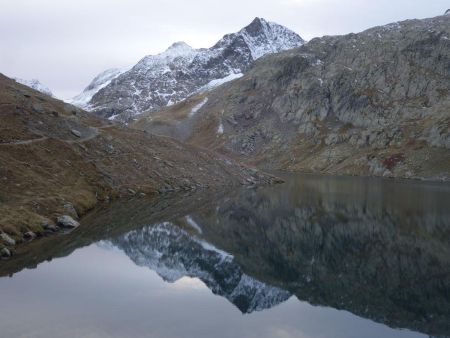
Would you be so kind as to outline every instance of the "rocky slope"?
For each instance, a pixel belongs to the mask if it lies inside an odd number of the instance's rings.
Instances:
[[[445,15],[425,20],[410,20],[373,28],[358,34],[317,38],[296,49],[268,56],[256,61],[254,65],[243,77],[209,92],[194,96],[185,101],[156,113],[146,114],[134,125],[138,128],[160,134],[173,136],[194,144],[200,144],[264,167],[338,174],[376,175],[391,177],[422,177],[447,180],[450,176],[450,131],[450,17]]]
[[[236,33],[226,35],[212,47],[208,49],[194,49],[182,41],[175,43],[162,54],[146,56],[128,71],[123,72],[115,70],[111,70],[99,75],[83,92],[71,102],[102,116],[127,121],[142,112],[151,109],[157,109],[180,101],[199,90],[210,87],[239,76],[248,69],[252,62],[264,55],[300,46],[305,42],[295,33],[280,25],[256,18],[251,24]]]
[[[123,195],[154,194],[180,190],[194,190],[200,188],[269,182],[273,179],[252,169],[237,164],[224,157],[163,137],[154,136],[112,124],[81,110],[26,87],[0,74],[0,245],[12,246],[16,243],[43,233],[47,230],[55,230],[54,223],[58,216],[68,215],[76,219],[99,202]]]

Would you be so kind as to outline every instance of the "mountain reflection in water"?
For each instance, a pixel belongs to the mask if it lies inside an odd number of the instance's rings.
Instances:
[[[157,219],[145,215],[152,215],[150,206],[101,210],[88,218],[85,228],[102,229],[106,223],[109,230],[93,234],[88,232],[67,235],[82,246],[99,240],[103,248],[117,248],[124,252],[136,265],[154,270],[163,280],[173,283],[185,277],[198,278],[215,294],[224,297],[243,313],[267,310],[283,303],[292,297],[312,304],[348,311],[360,317],[370,319],[393,328],[403,328],[436,336],[450,336],[450,186],[439,184],[371,179],[306,176],[287,177],[287,183],[282,185],[239,190],[220,198],[200,200],[198,207],[162,215]],[[53,256],[63,256],[70,253],[63,254],[54,251]]]

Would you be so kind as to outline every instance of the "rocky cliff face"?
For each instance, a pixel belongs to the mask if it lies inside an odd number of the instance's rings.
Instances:
[[[146,56],[137,64],[129,70],[120,75],[114,71],[108,72],[108,76],[99,75],[85,91],[72,101],[104,117],[115,118],[125,121],[144,111],[161,108],[180,101],[204,87],[218,82],[237,77],[248,69],[252,62],[264,55],[300,46],[305,42],[295,33],[280,25],[256,18],[251,24],[236,33],[226,35],[210,49],[194,49],[183,42],[174,43],[171,47],[161,54]],[[99,83],[99,78],[104,79]]]
[[[410,20],[373,28],[358,34],[317,38],[296,49],[260,59],[242,78],[224,85],[209,93],[201,95],[152,115],[152,120],[143,118],[136,124],[138,128],[178,137],[193,143],[205,145],[267,167],[319,172],[410,177],[449,178],[450,161],[450,114],[450,17],[444,16],[422,20]],[[192,118],[188,113],[196,102],[207,97],[207,101]]]

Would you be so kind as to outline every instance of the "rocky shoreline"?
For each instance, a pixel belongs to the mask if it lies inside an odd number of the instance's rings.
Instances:
[[[284,183],[284,180],[275,176],[261,172],[255,169],[243,167],[243,171],[247,173],[248,177],[240,181],[239,185],[211,186],[206,185],[170,187],[151,195],[141,192],[137,192],[128,188],[125,194],[113,199],[108,199],[103,201],[99,201],[91,208],[82,214],[78,213],[74,206],[70,202],[64,205],[65,211],[69,214],[62,214],[53,219],[48,218],[44,218],[41,224],[42,229],[34,232],[30,230],[14,236],[0,230],[0,260],[10,259],[14,256],[17,246],[26,244],[37,239],[54,235],[64,235],[79,227],[84,217],[97,208],[107,208],[110,203],[114,201],[116,203],[121,200],[140,199],[141,202],[146,201],[150,203],[155,203],[155,200],[167,198],[168,195],[176,195],[179,193],[196,193],[208,190],[229,189],[235,189],[241,186],[250,186],[279,184]]]

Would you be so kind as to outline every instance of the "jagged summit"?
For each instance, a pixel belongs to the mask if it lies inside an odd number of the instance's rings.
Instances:
[[[271,26],[280,26],[280,25],[268,21],[263,18],[256,17],[252,22],[241,31],[246,31],[249,35],[253,36],[257,36],[261,34],[265,34],[268,28],[269,30]]]
[[[173,43],[165,52],[164,52],[155,56],[161,55],[165,57],[173,58],[184,55],[193,53],[195,51],[193,48],[183,41]]]
[[[450,9],[448,9],[445,13],[445,15],[450,15]]]
[[[261,18],[255,18],[249,25],[234,33],[226,35],[210,48],[195,49],[184,42],[176,42],[163,52],[159,54],[145,56],[133,67],[127,71],[110,77],[105,77],[104,83],[95,86],[91,85],[87,88],[97,88],[77,96],[83,98],[81,106],[102,116],[118,118],[123,121],[128,121],[138,114],[148,110],[158,109],[182,100],[203,88],[211,88],[215,84],[220,84],[238,77],[249,68],[253,61],[265,55],[301,46],[305,42],[299,35],[285,27]],[[77,99],[70,102],[77,105],[81,100]]]
[[[262,18],[256,17],[250,24],[239,31],[240,32],[225,35],[213,48],[222,48],[231,45],[242,45],[247,47],[250,50],[253,61],[267,54],[274,53],[297,47],[305,43],[305,42],[300,36],[287,28],[276,23],[270,22]]]
[[[255,17],[255,19],[244,29],[250,32],[254,31],[253,32],[257,33],[259,29],[262,29],[264,24],[268,23],[267,22],[264,18]]]
[[[298,47],[300,45],[304,44],[305,41],[292,31],[276,23],[270,22],[258,17],[253,20],[251,24],[244,28],[240,33],[244,38],[251,49],[254,60],[264,55]]]

